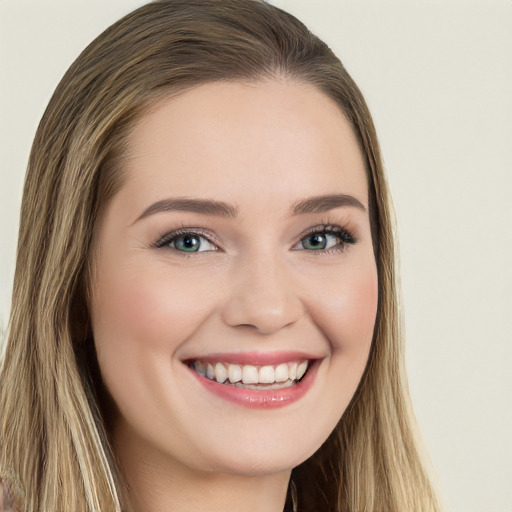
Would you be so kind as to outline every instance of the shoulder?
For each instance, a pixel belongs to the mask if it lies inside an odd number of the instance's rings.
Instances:
[[[6,479],[0,476],[0,512],[19,512],[17,507],[15,506],[15,502],[13,496],[10,485]]]

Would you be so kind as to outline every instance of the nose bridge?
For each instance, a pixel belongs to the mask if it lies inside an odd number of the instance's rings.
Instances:
[[[259,251],[255,254],[242,258],[234,268],[230,277],[228,300],[224,307],[223,313],[224,321],[231,326],[250,326],[263,334],[270,334],[288,325],[295,323],[303,315],[303,306],[297,291],[294,277],[283,258],[269,251]]]

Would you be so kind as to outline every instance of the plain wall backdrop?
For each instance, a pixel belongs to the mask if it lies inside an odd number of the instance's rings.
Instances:
[[[449,512],[512,512],[512,170],[512,0],[383,1],[377,0],[276,0],[272,2],[295,14],[334,49],[363,91],[377,126],[397,213],[400,240],[407,339],[407,361],[414,406]],[[86,44],[120,16],[145,2],[130,0],[0,0],[0,328],[6,328],[15,259],[15,252],[23,178],[35,128],[59,79]]]

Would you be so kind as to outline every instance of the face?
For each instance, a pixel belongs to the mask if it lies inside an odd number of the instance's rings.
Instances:
[[[138,122],[130,136],[126,181],[97,225],[92,283],[91,318],[100,369],[106,386],[116,406],[113,434],[124,437],[123,449],[137,451],[147,464],[250,475],[290,470],[314,453],[335,427],[356,390],[368,359],[377,308],[377,276],[369,222],[367,184],[363,159],[349,123],[331,100],[309,85],[278,81],[261,83],[215,83],[202,86],[160,104]]]

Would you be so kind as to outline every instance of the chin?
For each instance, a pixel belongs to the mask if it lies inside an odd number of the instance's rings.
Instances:
[[[280,434],[250,430],[246,429],[245,435],[231,435],[226,431],[223,436],[226,441],[220,444],[216,442],[215,449],[212,445],[198,450],[201,455],[190,459],[195,460],[198,464],[196,469],[205,469],[209,471],[246,476],[258,476],[289,472],[312,456],[323,444],[331,432],[331,428],[318,432],[310,430],[308,436],[303,435],[308,432],[307,427],[298,430],[291,428],[281,430]]]

